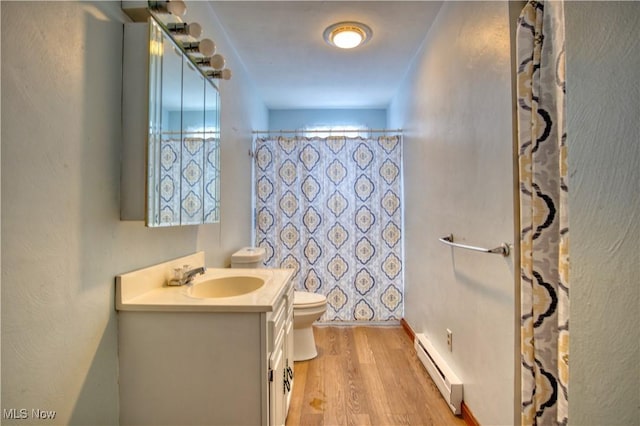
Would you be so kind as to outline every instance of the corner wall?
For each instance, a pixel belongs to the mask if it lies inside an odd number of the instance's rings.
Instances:
[[[187,6],[187,15],[184,22],[195,21],[201,23],[203,30],[203,36],[215,40],[216,50],[226,58],[226,67],[232,70],[232,79],[218,81],[222,101],[221,110],[221,219],[219,224],[198,226],[197,249],[205,251],[207,265],[213,267],[229,267],[231,255],[240,248],[254,244],[251,237],[252,221],[251,198],[253,193],[251,177],[251,166],[252,158],[248,154],[252,146],[253,130],[268,128],[268,110],[262,100],[257,97],[255,85],[248,76],[241,61],[221,25],[210,4],[202,1],[188,1]]]
[[[245,80],[232,50],[223,49],[235,73],[233,81],[222,89],[223,133],[223,209],[222,238],[210,238],[203,226],[157,229],[146,229],[143,223],[119,221],[119,193],[121,142],[122,36],[126,16],[120,11],[120,2],[0,2],[2,37],[2,192],[2,313],[2,391],[1,409],[39,409],[56,411],[55,424],[118,425],[117,315],[114,309],[114,278],[117,274],[205,249],[209,265],[224,264],[235,247],[250,241],[249,165],[244,148],[245,129],[266,126],[267,114],[263,103],[249,94],[251,85]],[[35,423],[31,421],[2,419],[2,424]]]
[[[442,7],[398,94],[389,108],[388,127],[404,129],[405,235],[405,319],[416,332],[425,334],[464,382],[464,401],[481,424],[510,424],[514,421],[515,287],[514,258],[448,248],[437,239],[452,232],[456,240],[466,244],[492,247],[504,242],[514,243],[514,219],[513,150],[510,31],[508,2],[445,2]],[[449,352],[446,341],[446,328],[453,331],[453,352]]]

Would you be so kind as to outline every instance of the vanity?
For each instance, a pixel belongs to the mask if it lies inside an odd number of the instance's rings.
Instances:
[[[189,264],[190,270],[204,266],[204,252],[116,276],[116,307],[118,314],[120,413],[120,424],[190,425],[284,425],[291,396],[293,381],[293,301],[292,269],[238,269],[210,268],[202,275],[195,276],[192,285],[166,286],[175,270]]]

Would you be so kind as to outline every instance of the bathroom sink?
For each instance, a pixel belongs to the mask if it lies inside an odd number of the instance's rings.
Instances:
[[[261,288],[265,284],[265,280],[259,277],[245,276],[229,276],[209,279],[195,283],[188,289],[187,293],[190,297],[199,298],[220,298],[238,296],[253,292]]]

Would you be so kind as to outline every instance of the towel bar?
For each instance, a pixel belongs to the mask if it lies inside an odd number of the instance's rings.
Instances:
[[[455,243],[453,238],[453,234],[449,234],[449,235],[439,238],[439,241],[445,244],[455,247],[486,253],[495,254],[500,254],[506,257],[509,256],[510,252],[509,244],[505,243],[498,247],[490,249]]]

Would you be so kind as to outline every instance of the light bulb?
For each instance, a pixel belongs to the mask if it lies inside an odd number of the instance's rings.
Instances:
[[[225,60],[223,56],[219,54],[217,54],[210,57],[198,58],[193,58],[196,63],[201,67],[209,67],[214,69],[218,71],[223,69],[225,65]]]
[[[197,39],[198,38],[202,35],[202,28],[199,24],[194,22],[187,25],[186,32],[189,36],[190,36]]]
[[[341,31],[334,34],[332,40],[335,45],[340,48],[346,49],[350,49],[358,46],[362,41],[363,37],[361,33],[354,31],[348,30],[344,30],[346,31]]]
[[[225,59],[222,55],[218,54],[212,56],[209,60],[209,62],[210,66],[216,70],[222,70],[225,66]]]
[[[216,45],[215,44],[212,40],[208,39],[202,39],[199,44],[198,49],[201,54],[205,56],[210,56],[214,55],[216,49]]]
[[[172,0],[168,2],[167,7],[167,11],[173,14],[174,15],[181,17],[185,15],[186,13],[186,5],[184,1],[178,0]]]

